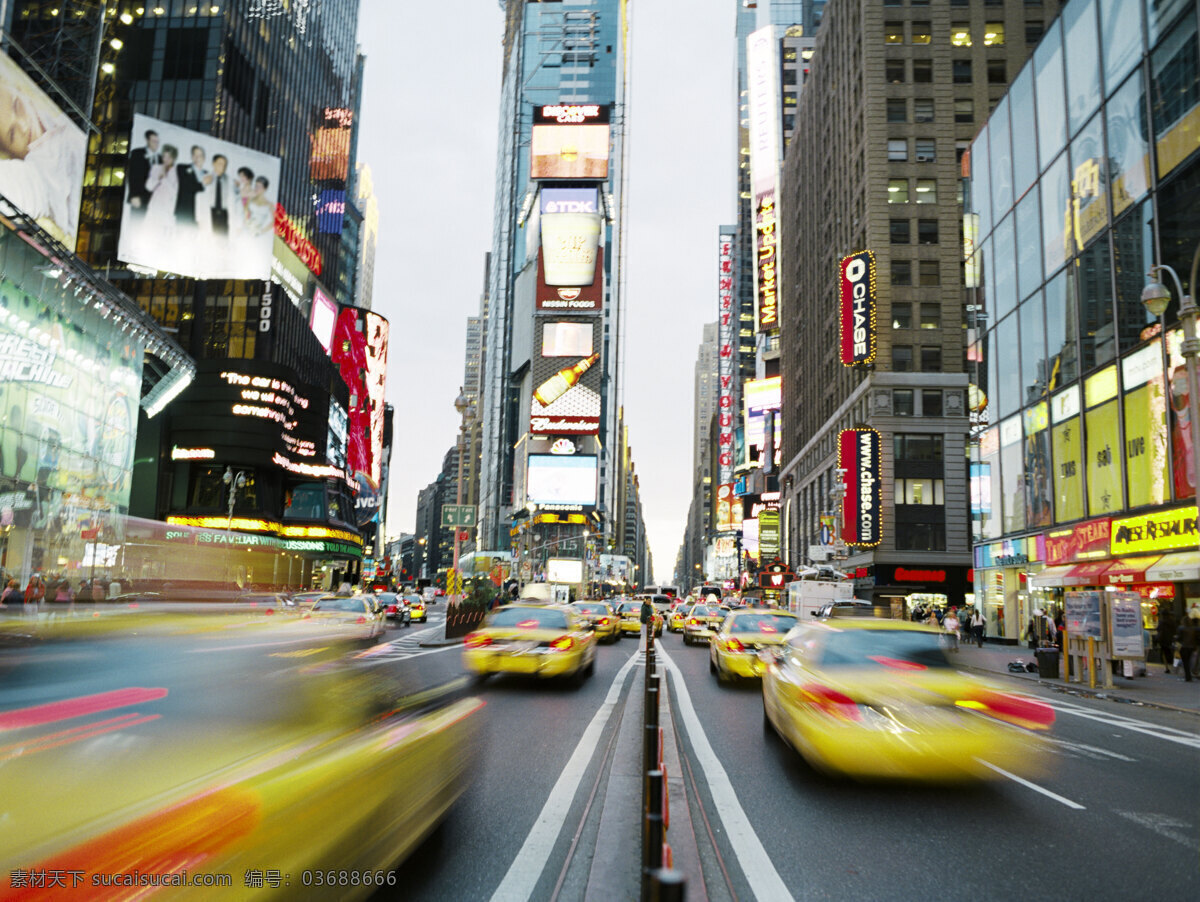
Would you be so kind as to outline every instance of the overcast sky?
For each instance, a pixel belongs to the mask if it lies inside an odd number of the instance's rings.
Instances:
[[[380,210],[373,307],[392,322],[387,394],[396,411],[387,536],[414,531],[417,492],[436,477],[446,450],[455,442],[459,419],[452,405],[463,377],[466,316],[476,315],[483,284],[484,254],[491,249],[503,13],[497,0],[442,0],[432,3],[362,0],[359,39],[367,58],[358,158],[372,167]],[[694,364],[703,323],[716,319],[715,249],[718,224],[733,221],[736,196],[734,13],[737,0],[689,0],[685,16],[676,0],[630,0],[632,71],[629,89],[628,180],[626,214],[624,403],[658,581],[670,580],[690,501]]]

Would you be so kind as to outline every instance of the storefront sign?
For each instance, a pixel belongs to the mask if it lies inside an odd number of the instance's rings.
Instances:
[[[756,248],[755,265],[758,306],[758,331],[763,332],[779,329],[778,314],[778,223],[775,192],[771,190],[758,199],[755,220],[755,244]]]
[[[1047,532],[1045,543],[1046,549],[1045,562],[1048,566],[1109,556],[1109,544],[1113,521],[1109,518],[1102,518],[1075,525],[1070,528]]]
[[[876,353],[877,317],[877,280],[875,259],[872,251],[868,250],[843,258],[840,263],[840,297],[841,363],[846,366],[866,365],[874,361]]]
[[[839,436],[839,466],[845,473],[846,494],[843,503],[841,537],[848,544],[860,546],[876,546],[881,540],[881,526],[880,435],[869,427],[842,430]]]
[[[946,570],[925,570],[896,567],[895,572],[895,582],[945,583],[946,579]]]
[[[1147,552],[1196,547],[1200,538],[1197,526],[1197,507],[1191,506],[1113,520],[1110,546],[1112,555],[1117,556]]]

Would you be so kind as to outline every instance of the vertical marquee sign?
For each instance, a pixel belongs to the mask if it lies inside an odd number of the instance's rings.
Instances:
[[[733,254],[734,233],[722,231],[719,235],[718,302],[718,371],[717,450],[718,460],[717,475],[718,491],[728,486],[728,494],[732,495],[734,464],[735,385],[734,378],[738,324],[733,293],[734,279]],[[731,517],[718,523],[717,529],[734,529]]]
[[[872,251],[867,250],[843,258],[840,263],[840,359],[844,366],[859,366],[873,363],[876,355],[877,335],[877,275],[875,258]]]
[[[850,545],[863,546],[877,546],[881,540],[881,509],[882,505],[880,453],[881,443],[879,432],[869,428],[843,429],[839,435],[839,467],[845,471],[846,493],[843,502],[840,532],[843,541]]]

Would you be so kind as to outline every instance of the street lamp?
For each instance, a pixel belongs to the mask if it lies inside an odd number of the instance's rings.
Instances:
[[[227,466],[222,478],[225,485],[229,486],[228,497],[228,507],[227,532],[231,530],[232,519],[238,491],[245,486],[247,479],[245,472],[240,470],[235,474],[231,467]]]
[[[1193,487],[1200,476],[1200,397],[1198,393],[1197,358],[1200,353],[1200,341],[1196,333],[1196,322],[1199,311],[1191,294],[1185,294],[1176,271],[1170,265],[1160,264],[1151,267],[1148,273],[1150,281],[1142,291],[1142,303],[1155,318],[1162,319],[1171,298],[1171,292],[1158,276],[1164,271],[1172,277],[1180,295],[1179,314],[1184,334],[1181,351],[1184,358],[1188,390],[1188,410],[1190,425]],[[1192,262],[1189,285],[1194,287],[1200,262],[1200,246],[1198,244]],[[1162,330],[1165,337],[1165,322]]]
[[[460,391],[454,402],[454,406],[461,418],[457,447],[456,506],[462,506],[462,491],[463,459],[465,451],[465,439],[468,421],[473,413],[473,409],[461,386]],[[460,587],[462,582],[459,570],[460,544],[460,529],[457,525],[453,527],[455,531],[453,558],[453,570],[457,574]],[[455,593],[450,600],[450,604],[457,604],[461,597],[461,593]]]

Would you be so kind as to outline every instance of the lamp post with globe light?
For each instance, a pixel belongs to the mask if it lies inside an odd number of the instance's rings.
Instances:
[[[1184,339],[1181,346],[1181,353],[1184,358],[1188,393],[1188,410],[1191,443],[1192,483],[1194,489],[1200,470],[1200,396],[1198,392],[1197,359],[1200,354],[1200,341],[1196,332],[1196,320],[1200,311],[1191,295],[1184,292],[1177,273],[1170,265],[1160,264],[1151,267],[1148,273],[1150,281],[1142,291],[1142,302],[1148,311],[1161,321],[1171,299],[1170,289],[1158,278],[1162,272],[1168,273],[1174,281],[1180,296],[1179,316],[1183,327]],[[1194,287],[1200,262],[1200,245],[1198,245],[1192,261],[1189,287]],[[1165,338],[1165,323],[1162,332]]]
[[[454,406],[461,419],[458,439],[457,452],[456,505],[462,507],[462,498],[463,459],[465,451],[465,439],[468,421],[473,418],[473,408],[460,386],[460,391],[454,402]],[[462,529],[457,524],[454,528],[455,532],[453,554],[453,572],[457,574],[457,578],[460,591],[463,584],[462,577],[459,571],[459,564]],[[461,591],[451,595],[449,603],[456,604],[461,601]]]

